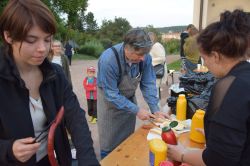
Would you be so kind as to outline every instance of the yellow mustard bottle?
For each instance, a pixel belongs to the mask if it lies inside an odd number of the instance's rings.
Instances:
[[[194,142],[201,143],[205,143],[205,138],[204,134],[203,134],[195,129],[199,128],[204,129],[204,119],[205,111],[204,111],[200,109],[197,109],[195,113],[192,118],[191,128],[190,135],[190,139],[194,141]]]
[[[150,166],[159,166],[159,165],[161,161],[165,161],[167,156],[167,144],[163,141],[160,139],[159,139],[155,138],[157,139],[153,139],[149,141],[149,154]]]
[[[176,104],[176,119],[181,121],[186,120],[187,103],[187,101],[184,94],[179,94]]]

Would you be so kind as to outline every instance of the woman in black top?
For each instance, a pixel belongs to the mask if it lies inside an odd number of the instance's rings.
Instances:
[[[56,23],[51,11],[39,0],[10,0],[2,13],[0,17],[0,32],[4,46],[0,50],[0,166],[16,166],[16,165],[29,166],[39,165],[46,166],[50,165],[48,159],[47,140],[45,129],[55,119],[57,112],[62,105],[65,110],[63,122],[56,129],[54,140],[55,151],[58,162],[60,166],[70,166],[72,161],[69,142],[66,131],[67,128],[77,151],[78,165],[85,166],[99,165],[94,152],[91,136],[84,114],[80,107],[78,100],[65,76],[61,67],[51,63],[46,59],[51,48],[51,42],[56,30]],[[34,140],[40,133],[44,133],[40,140]]]
[[[203,30],[197,40],[200,48],[201,55],[205,62],[205,64],[211,72],[220,79],[214,86],[210,99],[208,110],[205,115],[204,124],[205,128],[206,146],[205,150],[190,150],[186,149],[181,145],[173,146],[168,144],[168,157],[171,159],[184,162],[192,165],[225,166],[250,166],[250,63],[246,62],[250,41],[250,16],[239,9],[232,12],[227,11],[221,14],[221,18],[220,21],[210,24],[205,30]]]

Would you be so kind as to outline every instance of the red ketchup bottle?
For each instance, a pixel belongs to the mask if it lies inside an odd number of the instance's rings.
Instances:
[[[162,132],[161,136],[163,141],[168,144],[175,145],[177,145],[177,141],[176,137],[174,133],[171,129],[171,125],[170,123],[170,127],[164,127],[162,128]],[[173,161],[174,166],[178,166],[181,165],[181,162],[175,161]]]

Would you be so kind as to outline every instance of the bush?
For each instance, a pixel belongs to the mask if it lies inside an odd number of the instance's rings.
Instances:
[[[100,55],[104,50],[104,48],[100,41],[94,40],[92,40],[87,42],[82,46],[81,46],[78,52],[78,53],[83,54],[84,54],[96,57],[98,58]]]
[[[104,39],[100,39],[100,41],[102,44],[104,48],[105,49],[106,49],[112,46],[112,42],[111,39],[107,38],[102,38]]]
[[[172,39],[164,43],[164,45],[165,49],[168,54],[179,54],[180,50],[180,40],[176,39]]]

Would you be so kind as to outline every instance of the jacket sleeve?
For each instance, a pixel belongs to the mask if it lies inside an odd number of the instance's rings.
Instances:
[[[84,166],[86,165],[91,166],[95,166],[100,165],[96,157],[93,146],[93,142],[91,137],[91,133],[88,126],[85,116],[85,111],[82,111],[79,104],[78,100],[75,94],[73,93],[72,88],[67,81],[65,81],[66,78],[62,75],[63,80],[61,82],[65,85],[62,85],[63,95],[63,104],[65,109],[65,113],[64,117],[66,121],[66,126],[71,136],[73,142],[77,151],[77,155],[78,163],[79,166]]]
[[[150,56],[146,56],[144,62],[144,66],[142,76],[140,83],[140,88],[144,98],[148,105],[152,113],[154,113],[160,110],[158,106],[159,99],[157,96],[156,80],[156,76],[154,71],[152,65],[151,66],[152,61]]]
[[[87,77],[85,77],[83,81],[83,86],[86,91],[87,86],[86,88],[87,84]]]
[[[93,84],[87,84],[87,78],[85,78],[83,84],[86,91],[96,91],[96,82],[95,80]]]
[[[14,140],[0,140],[0,165],[4,165],[15,164],[17,161],[14,155],[13,154],[12,148]]]
[[[70,84],[72,85],[71,75],[69,67],[69,63],[68,58],[64,55],[62,55],[63,65],[63,69],[64,67],[65,74]]]

